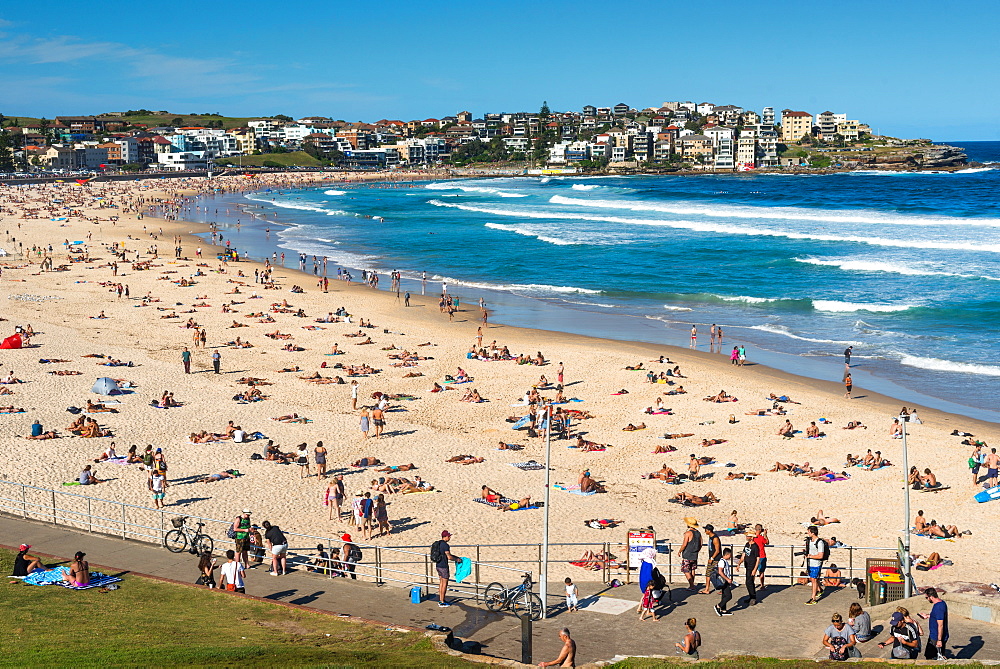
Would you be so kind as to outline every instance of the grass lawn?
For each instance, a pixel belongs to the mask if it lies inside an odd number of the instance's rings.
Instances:
[[[322,163],[314,157],[303,151],[296,151],[287,153],[275,153],[256,155],[247,155],[240,157],[231,157],[222,159],[227,164],[235,166],[263,166],[265,161],[277,163],[285,167],[295,166],[304,167],[309,167],[320,166]]]
[[[3,587],[0,638],[4,639],[0,666],[34,667],[53,666],[229,666],[250,667],[280,666],[377,667],[444,667],[475,666],[463,660],[435,652],[429,639],[417,633],[391,632],[379,627],[346,622],[329,615],[305,612],[245,599],[217,591],[185,587],[126,575],[118,590],[102,593],[97,590],[73,591],[58,586],[30,587],[8,578]],[[0,572],[10,574],[14,553],[0,550]]]

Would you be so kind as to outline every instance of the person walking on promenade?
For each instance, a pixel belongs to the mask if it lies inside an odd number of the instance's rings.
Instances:
[[[820,580],[823,563],[828,557],[829,551],[827,542],[818,536],[818,528],[814,525],[807,527],[806,550],[806,559],[809,578],[812,590],[812,597],[805,603],[809,605],[816,604],[822,595],[822,590],[820,586]]]
[[[251,513],[250,509],[243,509],[241,514],[233,522],[231,528],[233,532],[233,538],[235,542],[235,552],[240,555],[240,560],[244,565],[248,565],[248,539],[251,526],[250,517]]]
[[[191,354],[190,350],[185,346],[181,355],[181,359],[183,364],[185,374],[190,374],[191,364]]]
[[[728,609],[728,605],[732,598],[732,591],[735,585],[732,576],[732,553],[731,549],[727,547],[723,551],[722,557],[719,561],[716,571],[716,577],[713,584],[721,593],[720,601],[714,608],[718,616],[734,615]]]
[[[551,666],[568,667],[575,667],[575,654],[577,649],[575,641],[571,638],[569,628],[562,628],[559,633],[559,638],[564,642],[559,656],[554,661],[546,662],[540,662],[538,666],[543,667]]]
[[[217,350],[212,353],[212,360],[214,372],[216,374],[220,374],[221,355],[219,351]]]
[[[744,573],[748,592],[747,601],[748,606],[754,606],[758,604],[755,586],[755,577],[759,555],[759,549],[754,540],[756,533],[752,530],[748,529],[745,534],[746,542],[736,566],[737,571],[744,565],[746,569]]]
[[[446,593],[450,577],[450,562],[458,562],[460,559],[452,555],[448,541],[452,536],[449,531],[445,530],[441,534],[441,539],[433,543],[430,550],[430,559],[434,562],[439,579],[439,600],[438,607],[445,607],[452,605],[446,601]]]
[[[695,590],[696,588],[694,581],[698,558],[698,554],[702,546],[702,540],[701,533],[697,530],[698,524],[696,519],[692,517],[685,517],[684,522],[687,528],[684,534],[680,549],[681,557],[681,570],[689,584],[689,590]]]
[[[355,571],[357,563],[360,561],[360,549],[353,542],[350,534],[345,533],[340,537],[344,542],[341,552],[343,563],[343,568],[345,572],[349,573],[352,580],[356,580],[356,575]]]
[[[229,561],[221,567],[219,584],[220,588],[224,587],[226,591],[234,592],[245,593],[245,586],[244,577],[245,573],[243,563],[236,560],[236,551],[231,549],[226,551],[226,556]]]
[[[919,614],[921,618],[929,620],[928,627],[928,639],[925,649],[925,659],[934,660],[947,657],[946,648],[949,637],[947,604],[939,597],[936,588],[930,587],[924,590],[924,594],[928,602],[933,605],[930,614]]]
[[[767,530],[760,524],[756,524],[754,528],[755,532],[754,542],[758,548],[758,556],[756,573],[760,581],[757,587],[762,590],[765,586],[764,582],[766,566],[766,548],[768,541]]]
[[[267,547],[272,559],[272,568],[269,573],[273,576],[278,576],[287,574],[287,556],[288,542],[286,537],[278,526],[273,525],[268,521],[265,520],[262,524],[265,531],[264,535],[264,539],[267,543]]]
[[[712,590],[711,579],[717,567],[718,562],[721,558],[722,554],[722,549],[721,540],[714,530],[714,526],[710,524],[706,524],[705,529],[709,551],[705,577],[705,586],[701,593],[704,594],[711,594]]]

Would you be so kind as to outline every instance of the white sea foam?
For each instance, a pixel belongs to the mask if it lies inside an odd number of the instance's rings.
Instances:
[[[952,171],[939,171],[931,170],[909,171],[873,170],[852,170],[846,174],[865,175],[894,176],[907,176],[922,175],[945,176],[964,174],[972,174],[990,171],[994,168],[986,167],[968,168]]]
[[[709,204],[684,201],[664,202],[634,202],[623,200],[585,199],[554,195],[548,200],[554,204],[610,209],[618,209],[639,212],[653,212],[683,215],[760,220],[786,220],[843,223],[907,225],[914,226],[975,226],[1000,227],[1000,219],[990,218],[974,219],[940,216],[911,216],[867,210],[840,211],[791,207],[763,207]]]
[[[336,196],[345,195],[347,191],[337,190],[327,190],[323,193],[327,195]]]
[[[451,284],[490,290],[499,290],[519,292],[541,292],[565,294],[599,294],[603,291],[570,286],[559,286],[544,284],[497,284],[486,282],[478,282],[444,276],[434,276],[435,280]]]
[[[941,359],[915,356],[903,354],[900,360],[902,365],[930,370],[992,376],[1000,376],[1000,367],[994,366],[950,361]]]
[[[793,339],[815,343],[827,343],[832,344],[861,346],[862,343],[844,340],[834,340],[818,338],[811,338],[795,334],[788,328],[784,326],[765,324],[763,325],[748,326],[749,329],[772,333],[788,337]]]
[[[693,310],[692,308],[675,306],[673,305],[663,305],[662,308],[668,311],[683,312],[689,312]]]
[[[486,223],[485,227],[493,229],[516,233],[520,235],[534,237],[542,241],[556,245],[573,245],[575,242],[549,237],[525,227],[519,226],[494,223]]]
[[[332,215],[355,216],[352,212],[330,209],[302,203],[277,200],[270,200],[262,198],[255,198],[248,195],[247,198],[258,202],[265,203],[275,207],[315,212],[327,215]]]
[[[732,296],[714,295],[712,296],[725,301],[744,302],[754,304],[776,302],[780,301],[784,298],[765,298],[749,296]]]
[[[920,305],[910,305],[863,303],[857,303],[829,300],[812,300],[813,308],[819,311],[834,312],[854,312],[858,311],[881,312],[895,312],[904,311]]]
[[[737,225],[683,220],[638,219],[610,216],[602,216],[562,212],[531,210],[516,210],[445,203],[437,200],[428,200],[430,205],[457,208],[463,210],[509,217],[517,217],[554,220],[576,220],[662,227],[728,235],[761,236],[836,242],[849,242],[887,247],[961,250],[1000,253],[1000,244],[991,244],[972,241],[942,241],[930,239],[919,239],[909,240],[863,236],[806,233],[746,227]]]
[[[883,272],[914,276],[947,276],[963,278],[977,278],[1000,282],[1000,277],[940,271],[915,267],[901,263],[888,261],[841,259],[793,258],[797,262],[821,266],[837,267],[841,269],[850,271]]]
[[[593,190],[600,187],[599,185],[595,184],[573,184],[571,187],[572,190],[587,191]]]
[[[459,190],[470,193],[479,193],[508,198],[517,198],[528,197],[528,194],[518,193],[514,193],[496,188],[492,187],[471,185],[467,183],[451,182],[434,182],[425,186],[426,189],[433,190]]]

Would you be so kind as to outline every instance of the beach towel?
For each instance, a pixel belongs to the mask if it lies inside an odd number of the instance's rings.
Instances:
[[[89,583],[83,586],[75,585],[66,581],[55,583],[71,590],[84,590],[94,588],[103,587],[113,583],[117,583],[123,580],[119,577],[109,576],[96,572],[92,572]]]
[[[24,584],[41,586],[58,583],[64,581],[64,577],[69,571],[68,567],[60,566],[52,569],[48,569],[34,572],[23,578]]]
[[[532,461],[528,462],[514,463],[510,463],[510,465],[525,471],[540,470],[544,470],[546,465]]]
[[[512,425],[512,429],[516,430],[525,427],[530,423],[531,417],[530,415],[527,415],[518,420],[517,422]]]
[[[470,558],[460,557],[456,562],[454,578],[457,583],[461,583],[471,575],[473,562]]]
[[[554,484],[554,487],[560,490],[573,494],[583,496],[588,496],[595,495],[598,493],[596,491],[586,492],[582,492],[579,485],[575,484],[567,486],[562,484]]]
[[[870,471],[877,471],[883,468],[890,466],[892,466],[892,463],[885,463]],[[867,469],[867,465],[864,465],[863,463],[859,463],[853,466],[857,467]]]
[[[473,498],[473,501],[487,505],[495,508],[499,508],[502,506],[508,506],[512,504],[517,504],[518,500],[502,497],[496,502],[489,501],[480,497],[481,498]],[[525,507],[520,506],[516,509],[510,509],[513,511],[539,508],[534,503],[529,506]]]
[[[828,478],[820,482],[824,482],[827,483],[841,481],[850,480],[850,478],[849,477],[841,476],[837,476],[832,478]]]

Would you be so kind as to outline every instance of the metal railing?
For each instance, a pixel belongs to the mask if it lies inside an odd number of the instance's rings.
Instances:
[[[162,545],[164,536],[172,527],[170,520],[180,514],[177,510],[156,509],[74,493],[0,480],[0,513],[36,521],[48,522],[84,531]],[[388,547],[354,542],[365,554],[364,560],[348,570],[344,555],[341,560],[317,561],[316,546],[322,544],[327,554],[344,543],[336,538],[282,531],[289,539],[288,562],[300,567],[313,566],[320,575],[335,579],[343,574],[378,584],[392,583],[429,588],[437,587],[437,575],[429,556],[429,547],[422,545]],[[537,574],[544,573],[542,543],[480,544],[451,544],[453,554],[468,556],[474,564],[469,583],[453,584],[449,590],[479,599],[485,584],[494,581],[517,581],[523,573]],[[607,584],[615,578],[630,584],[638,572],[628,564],[628,545],[622,541],[549,543],[549,578],[563,579],[564,574],[551,574],[556,565],[566,566],[566,574],[584,582],[588,573]],[[782,579],[793,585],[805,572],[803,545],[767,545],[767,578],[772,583]],[[845,579],[865,576],[865,558],[895,554],[896,548],[845,546],[831,549],[831,563],[836,563]],[[680,572],[679,543],[656,541],[658,567],[669,583],[684,583],[686,577]],[[183,514],[192,521],[205,523],[204,532],[213,538],[217,552],[236,544],[225,536],[233,521]],[[730,547],[737,560],[743,544],[726,542],[727,537],[721,536],[723,548]],[[268,558],[264,546],[251,546],[249,553],[263,555],[261,562]],[[585,562],[584,551],[605,556]],[[581,573],[575,563],[583,563],[585,571]]]
[[[0,480],[0,513],[29,520],[46,522],[83,531],[145,542],[162,546],[164,537],[173,527],[171,520],[181,515],[189,519],[189,528],[196,522],[205,523],[202,532],[212,537],[217,553],[222,548],[235,548],[235,541],[225,535],[234,522],[181,513],[175,510],[157,509],[68,492]],[[362,562],[348,564],[346,555],[339,560],[317,558],[316,546],[322,544],[328,555],[344,542],[335,538],[282,531],[289,540],[288,563],[303,568],[311,565],[319,575],[329,578],[347,577],[373,582],[379,585],[390,583],[436,589],[439,579],[430,558],[428,546],[390,547],[354,542],[365,554]],[[473,561],[473,577],[463,584],[451,583],[448,591],[479,599],[488,582],[505,579],[515,580],[532,570],[477,561]],[[252,563],[266,562],[269,556],[264,546],[251,545],[247,550]]]

